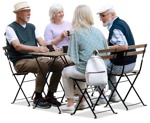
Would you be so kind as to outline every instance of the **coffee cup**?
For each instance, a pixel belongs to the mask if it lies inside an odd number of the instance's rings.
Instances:
[[[62,46],[63,52],[63,53],[67,53],[68,49],[68,46]]]

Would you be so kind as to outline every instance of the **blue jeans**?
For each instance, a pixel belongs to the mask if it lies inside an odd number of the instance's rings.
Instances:
[[[121,74],[123,67],[124,66],[114,65],[113,66],[112,73],[115,74]],[[130,63],[132,64],[125,65],[124,72],[125,73],[130,72],[134,69],[135,65],[135,63]],[[105,62],[107,66],[108,75],[110,72],[110,71],[112,64],[110,60],[108,60]],[[116,82],[117,82],[116,76],[110,75],[109,76],[114,86],[116,86]],[[112,90],[114,89],[110,81],[108,81],[109,89]]]

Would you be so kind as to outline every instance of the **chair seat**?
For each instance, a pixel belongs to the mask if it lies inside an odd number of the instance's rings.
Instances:
[[[27,75],[28,73],[29,72],[25,72],[21,73],[13,73],[13,75]]]

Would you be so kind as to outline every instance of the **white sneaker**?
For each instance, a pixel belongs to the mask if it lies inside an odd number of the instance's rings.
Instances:
[[[101,95],[97,103],[97,105],[106,104],[107,102],[104,97],[105,96]],[[109,96],[107,95],[105,95],[106,99],[109,100]],[[96,104],[96,101],[95,102]]]
[[[83,101],[79,104],[78,109],[79,110],[81,110],[89,107],[89,106],[86,101]],[[77,107],[78,103],[74,106]]]
[[[79,99],[79,96],[77,95],[74,96],[74,100],[76,103]]]
[[[60,107],[62,112],[66,112],[70,113],[74,111],[75,109],[74,105],[69,106],[65,105]]]
[[[115,102],[119,102],[120,100],[120,98],[116,92],[115,91],[110,99],[110,101]]]

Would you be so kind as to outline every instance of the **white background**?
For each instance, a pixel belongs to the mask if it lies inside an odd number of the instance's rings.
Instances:
[[[149,104],[150,106],[149,97],[150,92],[149,85],[150,87],[149,80],[149,65],[148,61],[149,47],[148,45],[142,72],[137,81],[136,87],[141,96],[143,100],[148,106],[144,107],[139,106],[135,106],[135,108],[132,108],[127,111],[123,107],[115,108],[118,113],[117,116],[111,113],[102,114],[98,115],[98,119],[94,120],[91,112],[83,113],[80,115],[77,111],[77,115],[71,116],[68,114],[58,114],[56,108],[45,110],[38,109],[32,110],[32,106],[27,108],[26,103],[17,103],[13,105],[11,103],[14,97],[17,88],[17,84],[11,74],[8,65],[7,61],[3,53],[2,48],[0,48],[0,64],[1,71],[0,78],[1,82],[0,91],[0,114],[1,112],[0,121],[3,122],[17,122],[15,123],[23,122],[21,123],[30,122],[35,122],[39,123],[44,122],[60,122],[75,122],[82,121],[89,122],[93,121],[98,122],[113,122],[118,123],[123,122],[138,122],[136,123],[145,122],[150,122],[148,116],[150,109]],[[86,4],[90,6],[93,13],[94,18],[95,22],[94,26],[98,27],[104,34],[107,37],[108,32],[106,28],[103,27],[96,12],[101,5],[105,3],[109,3],[113,4],[116,10],[118,16],[126,21],[130,26],[134,36],[136,44],[145,43],[149,44],[149,32],[150,26],[149,21],[150,23],[149,13],[150,9],[149,7],[148,0],[137,0],[139,1],[131,0],[36,0],[38,1],[32,0],[28,0],[32,10],[31,13],[31,17],[30,22],[34,24],[37,28],[43,38],[45,26],[49,23],[49,18],[48,14],[49,8],[52,3],[61,3],[64,7],[65,16],[64,19],[71,22],[72,20],[73,12],[76,6],[80,4]],[[6,0],[1,4],[0,11],[1,18],[0,19],[0,47],[4,46],[6,44],[4,36],[5,29],[8,24],[15,20],[15,15],[13,12],[14,9],[13,6],[19,0]],[[35,88],[28,86],[28,91]]]

